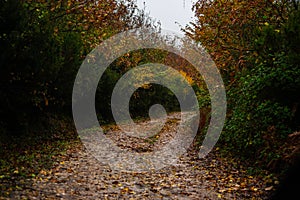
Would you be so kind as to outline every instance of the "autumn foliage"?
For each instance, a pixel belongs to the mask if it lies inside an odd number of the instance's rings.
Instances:
[[[219,143],[222,144],[222,148],[227,153],[228,151],[248,161],[257,166],[265,167],[272,170],[282,167],[284,162],[297,152],[290,153],[288,149],[298,148],[289,146],[289,139],[288,135],[299,129],[299,94],[300,85],[299,74],[299,32],[299,2],[291,0],[283,1],[257,0],[252,1],[238,0],[216,0],[212,1],[200,0],[195,3],[194,8],[196,21],[185,28],[186,33],[204,46],[215,61],[223,77],[227,89],[228,111],[227,121]]]
[[[0,6],[1,21],[0,26],[0,52],[1,56],[0,63],[0,93],[1,97],[0,102],[0,109],[1,119],[0,126],[15,132],[26,132],[27,127],[43,112],[50,111],[70,113],[71,107],[71,97],[73,85],[77,71],[84,57],[99,43],[112,35],[131,28],[150,25],[149,21],[142,11],[138,11],[134,2],[130,0],[126,1],[105,0],[95,1],[76,0],[60,1],[53,0],[49,1],[38,0],[40,1],[23,0],[23,1],[11,0],[13,1],[1,1]]]
[[[240,0],[218,0],[212,1],[200,0],[194,5],[193,9],[195,13],[196,21],[187,26],[185,30],[187,35],[200,42],[208,51],[221,71],[226,81],[230,82],[234,81],[235,75],[243,69],[252,67],[246,62],[247,56],[252,54],[254,49],[252,48],[253,38],[258,27],[264,26],[265,23],[274,24],[282,23],[282,21],[286,19],[286,8],[284,4],[277,4],[276,1],[266,0],[256,0],[252,1]]]
[[[299,47],[299,2],[295,0],[276,1],[270,0],[198,0],[193,7],[195,13],[196,21],[189,24],[184,30],[186,34],[207,49],[220,71],[226,86],[228,101],[228,111],[227,122],[220,143],[224,145],[224,149],[234,150],[238,155],[247,158],[251,156],[259,158],[257,162],[263,166],[275,166],[284,155],[280,145],[281,140],[288,144],[288,135],[299,128],[299,92],[300,88]],[[160,29],[143,11],[137,10],[134,0],[103,0],[95,1],[79,0],[51,1],[13,0],[0,2],[0,117],[0,134],[5,131],[16,133],[25,132],[47,112],[70,114],[72,89],[77,71],[86,55],[97,45],[115,34],[137,27],[151,27],[155,32]],[[162,63],[173,67],[179,71],[192,86],[199,99],[199,104],[207,117],[200,122],[202,131],[209,118],[209,95],[204,82],[199,75],[187,61],[169,52],[155,49],[141,49],[122,56],[114,61],[100,80],[96,96],[98,119],[107,122],[112,118],[110,111],[110,97],[115,84],[122,75],[135,66],[151,62]],[[168,111],[178,110],[178,103],[171,92],[166,88],[155,85],[147,85],[141,88],[133,95],[130,108],[134,116],[142,116],[154,100],[165,105]]]

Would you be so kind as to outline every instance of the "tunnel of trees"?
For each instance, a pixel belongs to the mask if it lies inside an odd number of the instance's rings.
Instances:
[[[251,163],[252,169],[260,168],[269,170],[275,173],[280,173],[299,155],[300,105],[300,6],[297,0],[276,1],[264,0],[246,1],[242,0],[222,1],[224,0],[207,1],[199,0],[193,5],[196,21],[189,24],[183,29],[185,34],[204,46],[210,54],[221,73],[226,87],[228,106],[226,123],[217,146],[221,148],[225,156],[229,151],[231,156]],[[57,127],[73,130],[72,113],[72,89],[77,72],[86,55],[98,44],[117,33],[137,27],[150,27],[159,32],[160,27],[142,11],[137,9],[135,2],[130,0],[122,1],[111,0],[89,1],[52,1],[11,0],[0,2],[0,119],[1,165],[1,173],[8,169],[11,162],[6,160],[5,151],[10,140],[24,137],[57,138]],[[115,61],[105,73],[98,86],[96,98],[99,121],[110,124],[113,120],[110,107],[111,92],[118,79],[129,69],[140,64],[156,61],[186,65],[185,61],[173,60],[174,55],[160,50],[141,50],[124,56]],[[139,89],[131,100],[131,112],[134,117],[147,117],[144,112],[154,103],[162,103],[169,112],[178,111],[180,107],[173,94],[166,88],[156,85]],[[209,97],[205,84],[192,84],[199,98],[199,104],[205,118],[204,126],[208,125],[210,108]],[[65,131],[58,137],[69,139],[70,131]],[[188,78],[196,80],[195,75],[189,74]],[[76,133],[72,133],[72,138],[77,138]]]

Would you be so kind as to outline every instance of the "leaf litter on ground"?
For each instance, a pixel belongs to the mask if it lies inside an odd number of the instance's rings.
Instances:
[[[89,154],[77,136],[72,139],[67,141],[52,140],[46,141],[41,145],[19,149],[15,146],[2,149],[2,154],[12,150],[11,154],[1,157],[0,195],[3,199],[7,198],[18,199],[55,199],[59,198],[66,199],[267,199],[274,190],[278,182],[277,178],[266,172],[262,175],[249,175],[246,167],[234,160],[220,155],[217,147],[203,159],[199,159],[197,155],[198,149],[197,145],[191,145],[187,152],[180,157],[176,165],[166,167],[157,171],[141,172],[123,172],[111,170],[109,166],[101,163]],[[120,129],[112,125],[106,127],[106,135],[120,146],[138,152],[147,152],[160,147],[173,137],[173,132],[178,124],[178,114],[174,113],[163,129],[150,140],[126,136],[119,134]],[[140,122],[147,125],[147,121]]]

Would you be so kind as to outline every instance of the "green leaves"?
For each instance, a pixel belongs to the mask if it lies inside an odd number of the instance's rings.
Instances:
[[[277,160],[283,159],[285,152],[279,151],[287,139],[287,135],[299,127],[297,117],[299,111],[295,106],[299,101],[299,97],[300,83],[299,79],[300,71],[299,64],[295,63],[295,58],[300,56],[299,51],[290,46],[298,42],[298,32],[293,31],[296,29],[300,31],[294,20],[298,20],[298,25],[300,22],[300,17],[294,17],[300,15],[298,10],[290,13],[287,21],[282,21],[277,25],[272,25],[266,22],[263,27],[259,27],[253,40],[252,46],[255,52],[247,57],[248,62],[252,67],[246,70],[237,78],[237,84],[229,89],[229,100],[231,104],[232,113],[227,121],[224,134],[223,139],[228,147],[238,151],[245,158],[255,155],[259,156],[262,160],[258,161],[254,161],[265,167]]]
[[[136,12],[136,8],[133,2],[129,1],[118,2],[114,0],[88,1],[78,1],[74,0],[62,1],[33,1],[29,0],[23,1],[14,1],[1,1],[0,6],[0,52],[1,56],[0,61],[0,110],[1,118],[6,129],[15,132],[25,132],[34,115],[37,115],[48,110],[62,110],[71,107],[71,96],[74,80],[78,69],[85,56],[94,47],[108,37],[121,31],[136,27],[144,23],[145,18],[137,14],[132,18],[128,18]]]

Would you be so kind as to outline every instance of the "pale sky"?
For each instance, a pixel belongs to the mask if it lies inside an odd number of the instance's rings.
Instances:
[[[180,32],[180,26],[176,23],[179,23],[183,28],[188,23],[192,21],[194,15],[191,9],[192,9],[192,5],[195,0],[137,0],[137,3],[140,9],[144,7],[144,1],[145,3],[146,10],[147,14],[149,12],[151,17],[155,18],[156,20],[161,22],[161,25],[163,29],[171,30],[172,31]]]

